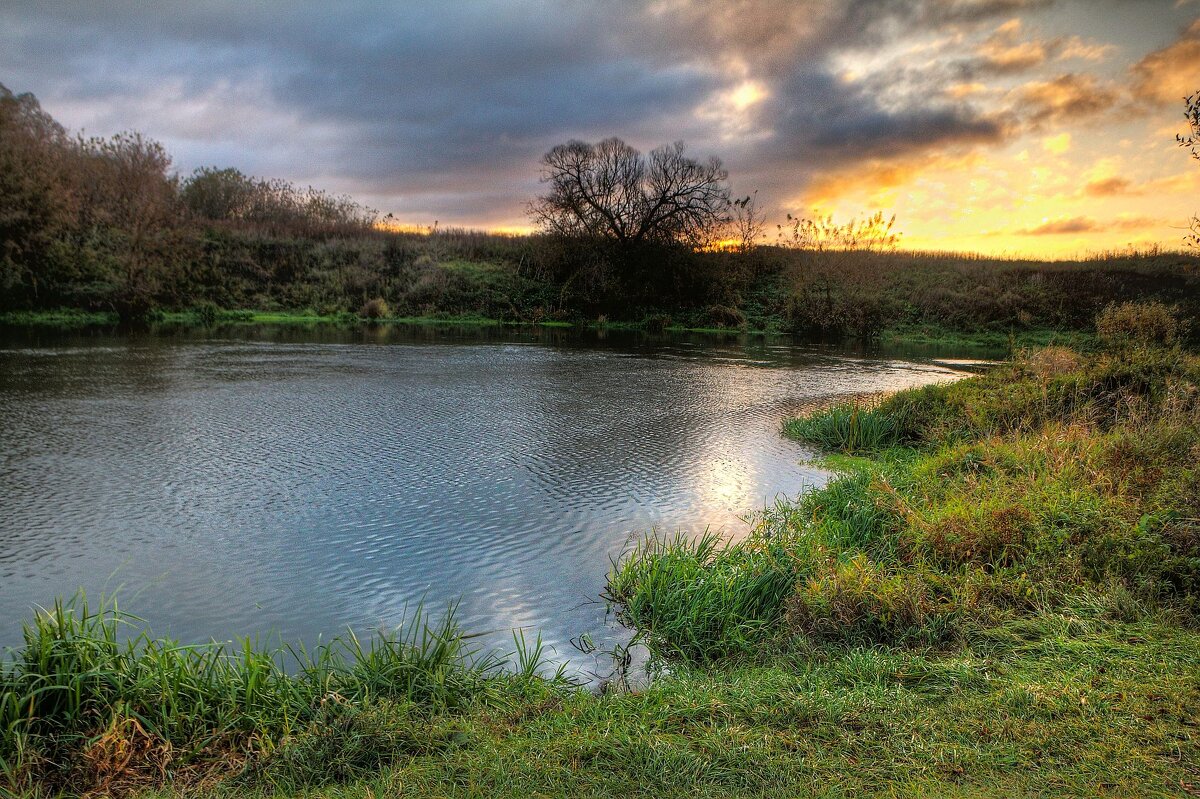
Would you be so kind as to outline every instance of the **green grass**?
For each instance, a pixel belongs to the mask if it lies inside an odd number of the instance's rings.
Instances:
[[[1017,350],[1053,346],[1063,346],[1082,351],[1095,349],[1096,339],[1091,331],[1066,331],[1054,329],[1014,329],[1009,331],[963,330],[939,325],[903,324],[886,328],[879,337],[880,344],[887,346],[897,345],[943,347],[961,351],[976,349],[988,352],[1012,352]]]
[[[283,310],[223,309],[213,307],[211,319],[196,310],[172,310],[157,314],[155,321],[178,325],[202,327],[216,325],[272,325],[289,326],[382,324],[386,325],[523,326],[621,331],[645,331],[654,327],[646,321],[610,320],[558,320],[523,321],[470,314],[431,313],[420,315],[409,314],[370,321],[350,312],[320,314],[310,309]],[[942,327],[909,325],[889,328],[875,341],[868,343],[888,351],[901,351],[927,355],[952,354],[957,355],[972,354],[984,357],[1002,357],[1016,348],[1056,343],[1086,350],[1094,347],[1094,337],[1085,333],[1064,333],[1046,330],[1023,331],[1013,334],[982,331],[965,331]],[[0,313],[0,326],[74,329],[91,326],[116,326],[119,321],[116,312],[94,312],[65,309],[45,311],[19,311]],[[677,323],[664,326],[663,331],[756,336],[787,335],[779,319],[766,319],[740,328],[718,327]],[[474,274],[480,270],[457,268],[457,273]]]
[[[814,443],[826,451],[844,453],[874,453],[897,445],[900,426],[892,417],[859,403],[846,403],[827,408],[803,418],[790,420],[785,425],[785,433],[794,438]]]
[[[415,720],[436,712],[457,712],[469,704],[533,679],[546,668],[542,644],[516,635],[514,655],[481,652],[457,626],[452,610],[436,622],[418,607],[403,628],[363,640],[351,633],[311,649],[261,647],[248,640],[230,646],[219,644],[189,646],[154,637],[139,619],[122,614],[113,603],[93,607],[80,595],[70,602],[59,601],[24,626],[24,645],[0,666],[0,774],[12,787],[33,786],[73,789],[104,789],[106,780],[129,778],[112,761],[133,748],[146,760],[136,768],[153,769],[164,758],[183,771],[229,762],[258,761],[307,728],[328,723],[332,707],[350,714],[372,712],[380,703]],[[545,682],[547,690],[564,683],[560,672]]]
[[[200,794],[226,796],[294,795],[315,797],[736,796],[948,796],[1179,796],[1182,784],[1194,784],[1200,764],[1194,720],[1200,716],[1200,635],[1152,621],[1111,624],[1086,611],[1009,624],[954,652],[856,647],[779,653],[763,663],[734,663],[702,669],[679,668],[640,693],[599,696],[531,687],[507,706],[479,706],[464,715],[436,714],[419,726],[387,706],[358,724],[307,730],[289,744],[275,765]],[[334,773],[382,740],[391,748],[387,764],[325,787],[305,777],[325,763]]]
[[[0,313],[0,325],[13,326],[75,328],[102,325],[114,325],[118,321],[116,313],[106,312],[94,312],[70,309],[61,309],[48,311],[13,311]]]
[[[420,617],[397,641],[363,647],[352,639],[294,658],[299,670],[280,669],[280,653],[254,649],[184,648],[143,635],[118,642],[119,618],[58,608],[29,627],[27,649],[4,670],[0,739],[8,779],[26,793],[68,788],[163,795],[448,796],[1015,796],[1176,796],[1200,788],[1200,357],[1137,336],[1136,310],[1125,309],[1120,336],[1107,336],[1090,355],[1055,347],[1023,354],[982,376],[898,393],[869,408],[835,407],[788,426],[789,433],[843,453],[826,457],[839,474],[826,487],[764,511],[750,536],[731,544],[711,535],[649,539],[612,563],[606,594],[615,611],[650,651],[654,681],[633,691],[620,668],[603,696],[538,676],[541,647],[518,638],[507,666],[464,658],[470,638]]]

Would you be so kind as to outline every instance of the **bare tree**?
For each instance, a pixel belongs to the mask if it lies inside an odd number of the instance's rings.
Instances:
[[[732,211],[731,228],[733,245],[739,252],[748,253],[754,250],[762,236],[765,229],[765,211],[757,204],[757,192],[732,201]]]
[[[1200,91],[1185,98],[1185,110],[1184,115],[1189,125],[1189,131],[1187,135],[1181,134],[1177,135],[1176,139],[1180,146],[1190,149],[1193,158],[1200,160]]]
[[[1187,135],[1179,134],[1176,138],[1180,146],[1190,150],[1193,157],[1200,161],[1200,91],[1185,98],[1185,117],[1188,121],[1189,131]],[[1200,216],[1193,216],[1189,231],[1184,237],[1184,241],[1187,246],[1200,249]]]
[[[623,246],[652,243],[706,244],[729,221],[732,202],[726,172],[716,157],[702,163],[685,155],[683,142],[657,148],[646,156],[616,137],[593,144],[575,140],[555,147],[542,157],[542,180],[550,190],[530,204],[528,211],[535,223],[545,232],[609,239]]]

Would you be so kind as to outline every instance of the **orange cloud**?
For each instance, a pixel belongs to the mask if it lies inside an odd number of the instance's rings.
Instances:
[[[1004,74],[1027,71],[1041,66],[1053,58],[1059,61],[1078,59],[1090,61],[1101,61],[1116,49],[1113,45],[1097,43],[1085,40],[1078,36],[1058,37],[1052,39],[1022,38],[1023,25],[1020,19],[1012,19],[999,27],[977,47],[975,67],[979,70]]]
[[[1131,181],[1120,176],[1093,180],[1084,186],[1084,193],[1092,197],[1107,197],[1128,194],[1140,194],[1141,192],[1134,189]]]
[[[1166,47],[1151,53],[1132,66],[1135,95],[1140,99],[1159,104],[1179,103],[1183,97],[1200,89],[1200,17],[1185,30],[1178,40]]]
[[[1143,230],[1161,224],[1161,220],[1143,216],[1135,217],[1125,217],[1103,222],[1084,216],[1052,220],[1048,220],[1037,226],[1014,231],[1017,235],[1036,236],[1105,232],[1120,230]]]
[[[996,29],[994,33],[982,42],[977,51],[977,55],[980,60],[978,66],[986,70],[1004,73],[1022,71],[1042,65],[1049,57],[1048,46],[1038,39],[1021,41],[1022,23],[1020,19],[1012,19]]]
[[[1119,94],[1113,88],[1103,85],[1092,75],[1066,74],[1049,81],[1030,83],[1016,91],[1017,106],[1033,123],[1073,121],[1101,113],[1117,103]]]

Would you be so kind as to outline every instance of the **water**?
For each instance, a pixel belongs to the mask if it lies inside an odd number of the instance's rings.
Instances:
[[[621,638],[599,598],[609,562],[648,531],[696,533],[710,527],[733,537],[746,533],[745,514],[827,480],[828,474],[802,462],[813,453],[779,436],[782,421],[803,406],[830,396],[899,388],[954,377],[957,372],[933,363],[840,354],[757,339],[599,337],[558,332],[243,329],[155,336],[10,334],[0,340],[0,646],[18,645],[20,625],[34,607],[84,588],[93,596],[116,589],[124,609],[147,618],[155,632],[191,642],[245,636],[311,643],[342,631],[394,627],[418,601],[437,612],[456,601],[465,628],[488,633],[483,643],[504,646],[517,626],[543,638],[578,671],[593,668],[568,642],[584,631],[601,643]]]

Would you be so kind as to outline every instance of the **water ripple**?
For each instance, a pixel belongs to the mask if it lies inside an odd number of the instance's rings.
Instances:
[[[121,586],[124,606],[151,618],[156,629],[190,641],[269,633],[312,641],[345,629],[395,625],[417,601],[436,609],[458,599],[463,623],[507,644],[513,626],[527,626],[569,656],[569,637],[605,627],[603,606],[595,604],[609,561],[646,530],[744,532],[742,515],[826,479],[822,472],[800,463],[806,451],[778,436],[782,419],[816,398],[920,384],[954,374],[944,367],[765,348],[752,353],[682,346],[652,351],[483,343],[378,345],[337,342],[284,343],[228,340],[143,342],[98,339],[78,346],[0,348],[0,645],[15,645],[29,608],[85,586],[92,593]]]

